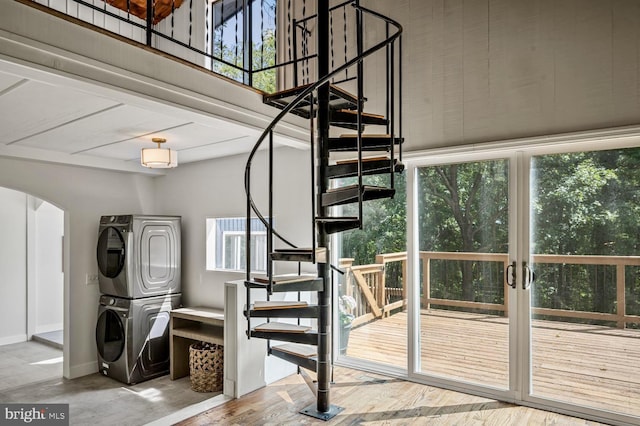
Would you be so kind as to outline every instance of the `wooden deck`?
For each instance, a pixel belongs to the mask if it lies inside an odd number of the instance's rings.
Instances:
[[[533,395],[555,399],[571,403],[640,416],[640,330],[622,329],[548,321],[534,321],[532,335],[533,355]],[[421,347],[422,369],[424,373],[506,388],[508,384],[508,328],[506,319],[495,316],[436,310],[421,315]],[[358,358],[406,368],[407,338],[407,313],[399,313],[361,326],[351,331],[347,355]]]

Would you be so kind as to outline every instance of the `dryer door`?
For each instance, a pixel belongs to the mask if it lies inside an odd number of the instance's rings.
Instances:
[[[124,350],[125,344],[125,330],[121,320],[115,311],[106,308],[99,316],[96,328],[96,341],[99,354],[104,361],[111,362],[118,360]]]
[[[126,252],[125,251],[125,241],[120,231],[116,228],[111,226],[103,229],[99,236],[97,248],[97,259],[100,272],[106,277],[111,278],[116,278],[121,272],[125,265]]]

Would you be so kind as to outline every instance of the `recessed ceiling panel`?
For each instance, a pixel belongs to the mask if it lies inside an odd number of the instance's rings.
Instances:
[[[209,124],[193,123],[192,125],[170,130],[166,132],[162,132],[161,136],[166,138],[171,145],[175,145],[178,150],[210,145],[247,136],[253,132],[249,129],[232,123],[228,123],[221,120],[215,120],[213,125]]]
[[[207,159],[233,155],[247,153],[251,150],[256,142],[255,138],[247,137],[240,139],[231,141],[223,142],[213,145],[190,149],[179,152],[179,161],[185,163]]]
[[[10,74],[2,73],[0,71],[0,92],[1,92],[24,79],[21,78]]]
[[[161,137],[166,139],[165,147],[178,151],[180,163],[187,162],[189,158],[196,158],[188,152],[207,152],[207,159],[227,154],[216,155],[216,149],[208,149],[224,142],[243,141],[239,143],[245,144],[244,140],[250,139],[255,142],[258,136],[256,131],[220,121],[220,127],[214,127],[207,125],[191,123],[163,131],[156,132],[133,139],[107,145],[87,151],[84,154],[128,160],[139,160],[141,148],[150,148],[155,146],[151,140],[154,137]]]
[[[23,140],[19,145],[53,150],[73,154],[79,153],[90,154],[94,149],[134,138],[185,124],[184,120],[160,114],[150,109],[147,110],[126,105],[120,105],[94,114],[75,121],[66,125]]]
[[[0,143],[8,144],[48,130],[104,109],[117,105],[115,101],[101,97],[89,95],[63,87],[54,86],[33,81],[29,81],[0,97],[0,130]]]

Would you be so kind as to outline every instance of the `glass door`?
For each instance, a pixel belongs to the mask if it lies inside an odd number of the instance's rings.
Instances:
[[[393,198],[368,201],[364,204],[364,221],[362,229],[354,229],[336,235],[334,253],[338,254],[337,265],[343,274],[335,274],[337,285],[335,327],[337,355],[345,361],[362,365],[370,365],[399,374],[406,373],[408,340],[407,325],[407,305],[408,301],[406,282],[407,263],[406,240],[406,179],[404,175],[397,175],[395,181],[396,194]],[[388,175],[364,176],[365,184],[377,186],[389,186]],[[341,216],[358,216],[357,204],[339,206]],[[355,181],[350,177],[340,184],[347,185]]]
[[[415,238],[414,249],[418,251],[419,265],[415,282],[419,282],[419,310],[416,314],[419,340],[414,370],[421,375],[485,386],[504,391],[511,390],[510,334],[512,314],[509,301],[514,272],[510,259],[510,218],[513,214],[510,178],[511,161],[507,159],[489,159],[482,161],[422,166],[415,169],[415,212],[413,224]]]
[[[529,267],[527,273],[530,283],[530,344],[528,398],[563,407],[579,406],[609,412],[606,417],[626,420],[633,415],[632,422],[637,424],[640,414],[640,216],[640,148],[568,153],[533,156],[530,161],[529,244]]]

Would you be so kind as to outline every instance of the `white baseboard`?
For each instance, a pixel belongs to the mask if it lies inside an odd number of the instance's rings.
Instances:
[[[49,324],[36,326],[36,329],[34,334],[38,334],[51,332],[61,330],[63,330],[63,323],[58,323],[54,324]]]
[[[95,361],[73,366],[70,366],[70,370],[69,379],[73,379],[84,376],[92,374],[98,372],[98,360]]]
[[[27,341],[27,335],[25,334],[21,334],[19,335],[10,336],[4,337],[0,337],[0,346],[12,344],[16,343],[25,342]]]

